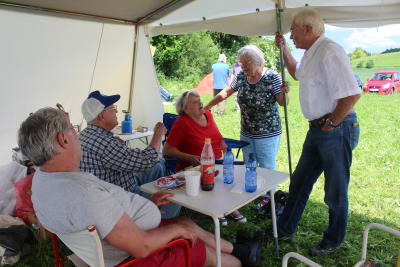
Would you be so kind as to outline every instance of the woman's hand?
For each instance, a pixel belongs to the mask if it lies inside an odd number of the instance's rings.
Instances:
[[[200,156],[194,155],[188,155],[185,160],[185,161],[189,162],[192,166],[196,166],[200,165]]]
[[[280,87],[280,89],[283,93],[288,94],[290,89],[289,86],[288,82],[284,82]]]
[[[221,144],[222,144],[223,155],[224,154],[225,154],[227,150],[228,147],[224,141],[223,140]]]

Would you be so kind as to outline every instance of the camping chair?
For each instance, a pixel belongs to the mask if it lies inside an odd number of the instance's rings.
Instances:
[[[322,267],[322,266],[307,258],[306,257],[294,252],[290,252],[286,254],[285,254],[282,260],[282,267],[287,267],[288,262],[289,258],[294,258],[298,260],[303,263],[307,264],[308,266],[315,267]]]
[[[90,225],[86,230],[76,233],[64,235],[59,235],[51,234],[52,240],[53,252],[55,260],[55,267],[64,267],[64,262],[70,260],[78,267],[88,266],[95,267],[105,267],[104,263],[103,252],[100,238],[95,227]],[[163,250],[180,243],[185,246],[186,254],[185,252],[187,266],[191,267],[191,246],[189,241],[184,239],[177,239],[171,241],[163,247],[151,253],[149,256],[156,254]],[[65,257],[61,257],[59,251],[58,242],[58,238],[62,240],[62,242],[75,254]],[[124,267],[133,266],[144,259],[129,258],[114,267]]]
[[[366,226],[363,235],[363,241],[361,255],[361,259],[359,262],[358,261],[354,267],[358,267],[362,266],[368,262],[367,257],[367,250],[368,238],[369,230],[373,228],[375,228],[386,232],[394,235],[400,238],[400,231],[396,230],[384,225],[376,223],[371,223]],[[398,263],[400,262],[400,256],[399,254]],[[399,264],[396,266],[400,266]]]
[[[180,116],[175,114],[169,113],[164,113],[163,118],[163,122],[167,130],[163,144],[166,140],[171,130],[174,123],[179,117]],[[235,157],[238,158],[241,149],[249,144],[248,142],[244,141],[236,140],[228,138],[224,138],[224,141],[229,148],[234,149],[238,149]],[[174,173],[175,168],[178,161],[176,158],[167,158],[169,157],[165,158],[166,163],[167,173]]]

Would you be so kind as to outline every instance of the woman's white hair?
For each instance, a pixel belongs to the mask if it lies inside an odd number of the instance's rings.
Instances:
[[[313,9],[309,8],[304,8],[304,9],[295,14],[293,19],[293,23],[303,28],[308,25],[312,27],[313,32],[316,36],[320,36],[325,33],[324,32],[324,21],[317,11]]]
[[[258,65],[264,66],[265,65],[264,54],[256,45],[247,45],[243,47],[238,51],[237,55],[239,62],[242,58],[246,57],[250,57],[253,64]]]
[[[185,110],[187,106],[187,102],[190,95],[194,95],[198,97],[200,97],[200,95],[195,91],[187,91],[183,93],[182,94],[178,99],[176,103],[176,110],[179,115],[182,115],[180,116],[187,114],[183,111]]]

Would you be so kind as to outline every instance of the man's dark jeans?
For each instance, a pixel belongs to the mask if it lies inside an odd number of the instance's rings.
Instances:
[[[355,111],[346,117],[338,127],[330,131],[322,131],[320,126],[311,126],[307,134],[303,147],[302,153],[297,166],[291,178],[289,190],[289,198],[283,213],[280,217],[278,223],[278,227],[281,234],[292,235],[295,231],[315,182],[324,171],[325,178],[325,196],[324,200],[329,208],[329,226],[324,232],[323,243],[333,246],[338,246],[343,242],[346,230],[348,215],[348,185],[350,177],[350,168],[352,161],[352,150],[357,146],[360,132]]]

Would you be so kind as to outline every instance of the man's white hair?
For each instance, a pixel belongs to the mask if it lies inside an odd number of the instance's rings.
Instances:
[[[313,9],[309,8],[305,8],[300,11],[294,15],[293,22],[295,24],[303,28],[308,25],[312,27],[313,32],[316,36],[320,36],[325,33],[324,32],[324,21],[317,11]]]

